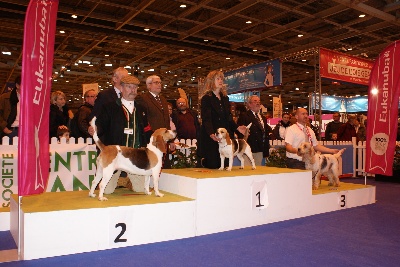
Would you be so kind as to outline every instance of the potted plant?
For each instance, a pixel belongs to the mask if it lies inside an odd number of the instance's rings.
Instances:
[[[286,158],[286,150],[284,146],[276,146],[270,150],[270,153],[269,157],[266,158],[266,166],[273,167],[286,168],[286,162],[285,164]]]

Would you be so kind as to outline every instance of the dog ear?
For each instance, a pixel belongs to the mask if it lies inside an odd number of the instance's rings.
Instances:
[[[315,151],[312,145],[311,145],[309,150],[310,158],[311,158],[310,163],[313,164],[315,163],[315,159],[314,154],[315,156]]]
[[[231,145],[232,143],[230,136],[228,132],[225,133],[226,136],[224,137],[226,137],[227,145]]]
[[[158,149],[164,153],[168,152],[167,151],[166,147],[166,143],[163,138],[162,135],[157,135],[153,142],[153,145],[158,148]]]

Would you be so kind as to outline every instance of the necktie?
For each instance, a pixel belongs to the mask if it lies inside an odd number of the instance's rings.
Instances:
[[[264,126],[262,121],[258,113],[254,113],[255,117],[256,117],[258,122],[261,127],[263,134],[265,131]]]

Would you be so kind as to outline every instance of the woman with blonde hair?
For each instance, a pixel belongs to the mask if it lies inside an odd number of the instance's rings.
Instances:
[[[57,130],[60,128],[69,128],[68,126],[70,121],[73,117],[72,111],[67,107],[66,102],[66,98],[65,94],[61,91],[52,92],[51,97],[50,115],[49,120],[49,134],[50,138],[53,137],[57,137]]]
[[[219,168],[221,163],[218,148],[218,142],[220,141],[215,135],[217,128],[226,128],[231,138],[234,138],[234,133],[237,129],[240,133],[244,134],[247,126],[239,126],[234,122],[233,117],[230,111],[230,106],[224,82],[224,76],[222,72],[217,70],[214,70],[209,73],[206,78],[204,87],[204,93],[201,99],[201,114],[202,122],[200,143],[198,147],[198,156],[202,159],[201,162],[203,167],[214,169]]]

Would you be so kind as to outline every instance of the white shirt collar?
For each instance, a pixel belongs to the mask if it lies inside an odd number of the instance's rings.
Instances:
[[[129,101],[123,98],[121,98],[121,102],[130,112],[131,113],[133,112],[135,105],[134,106],[134,101]]]

